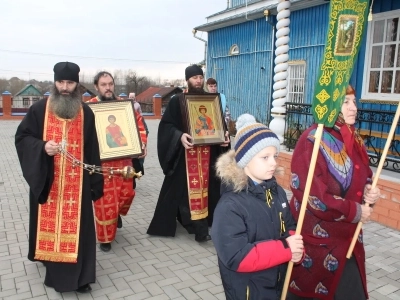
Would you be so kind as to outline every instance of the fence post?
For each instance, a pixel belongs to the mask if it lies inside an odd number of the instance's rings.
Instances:
[[[85,92],[82,96],[82,101],[85,102],[89,101],[92,97],[88,92]]]
[[[48,99],[50,96],[50,92],[45,92],[47,93],[43,94],[44,99]]]
[[[120,92],[119,97],[121,100],[125,100],[129,98],[128,97],[125,93],[121,93]]]
[[[12,96],[10,92],[6,91],[5,90],[2,94],[3,115],[3,117],[10,117],[12,114],[12,102],[11,100]]]
[[[153,112],[155,117],[160,118],[161,118],[162,104],[162,99],[161,95],[157,94],[156,93],[153,97]]]

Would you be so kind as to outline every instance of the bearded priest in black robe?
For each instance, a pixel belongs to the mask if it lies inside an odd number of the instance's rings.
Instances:
[[[177,219],[185,227],[188,232],[195,235],[195,240],[199,242],[205,242],[211,239],[207,228],[212,224],[214,210],[220,197],[220,179],[216,177],[214,165],[218,156],[230,149],[228,132],[225,143],[221,145],[199,146],[193,146],[190,136],[184,132],[181,110],[180,101],[185,101],[181,94],[172,97],[159,124],[157,142],[158,157],[165,176],[153,218],[147,232],[151,235],[166,236],[175,236]],[[195,64],[186,68],[185,73],[189,93],[203,94],[204,77],[202,69]]]
[[[40,100],[32,105],[17,129],[15,143],[23,174],[30,188],[29,252],[28,259],[32,261],[41,261],[46,268],[45,285],[53,288],[58,292],[78,291],[83,293],[91,291],[90,283],[95,283],[96,253],[96,240],[92,202],[103,195],[103,175],[90,173],[60,154],[60,150],[65,150],[78,160],[87,164],[100,166],[99,148],[95,126],[94,114],[90,108],[82,102],[79,90],[79,66],[70,62],[59,62],[54,67],[54,85],[49,99]]]

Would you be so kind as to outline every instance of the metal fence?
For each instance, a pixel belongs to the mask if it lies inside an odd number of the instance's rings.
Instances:
[[[43,98],[35,97],[31,99],[29,98],[25,98],[20,100],[14,99],[12,99],[12,103],[11,112],[12,115],[25,115],[28,111],[30,106],[34,103],[38,101]]]
[[[314,119],[311,110],[311,104],[303,104],[295,102],[286,102],[286,118],[284,138],[284,143],[288,150],[293,150],[299,138],[303,131],[309,127],[314,123]]]
[[[149,114],[153,114],[153,104],[151,103],[141,102],[137,102],[139,103],[141,107],[142,113],[149,115]]]
[[[358,109],[357,116],[357,122],[356,127],[358,132],[363,139],[367,148],[370,164],[372,166],[378,166],[390,129],[392,125],[395,113],[394,111],[379,111],[362,109]],[[286,102],[286,119],[284,139],[284,144],[289,151],[293,150],[299,138],[303,131],[311,126],[314,122],[310,104],[301,104],[290,102]],[[400,173],[400,122],[398,122],[383,168],[389,170]]]
[[[142,112],[145,115],[154,115],[153,104],[154,103],[139,102],[141,106]],[[164,103],[164,101],[163,101],[161,109],[161,114],[162,116],[164,112],[168,104],[169,103]]]

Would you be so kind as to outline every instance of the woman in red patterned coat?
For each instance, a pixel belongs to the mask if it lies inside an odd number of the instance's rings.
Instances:
[[[287,299],[368,299],[366,284],[365,255],[362,233],[360,233],[351,258],[346,260],[346,254],[358,222],[367,222],[370,218],[372,211],[372,207],[366,207],[363,203],[373,204],[379,199],[379,188],[371,189],[372,172],[369,166],[369,161],[365,146],[354,128],[357,112],[354,87],[349,86],[339,115],[333,128],[324,127],[321,142],[302,230],[302,234],[306,251],[306,255],[301,265],[295,266],[290,280],[289,295]],[[302,199],[313,148],[316,128],[316,124],[305,131],[300,138],[293,153],[291,169],[292,173],[291,187],[293,196],[290,206],[295,219],[298,219]]]

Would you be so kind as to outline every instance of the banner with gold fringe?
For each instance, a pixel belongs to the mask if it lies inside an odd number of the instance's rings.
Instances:
[[[368,6],[368,0],[330,0],[330,12],[327,36],[325,49],[315,88],[312,106],[312,110],[316,123],[331,127],[333,126],[341,109],[345,94],[346,88],[348,86],[354,65],[354,61],[359,50],[367,20]]]

